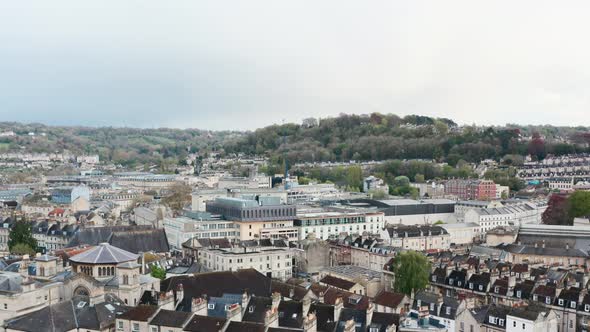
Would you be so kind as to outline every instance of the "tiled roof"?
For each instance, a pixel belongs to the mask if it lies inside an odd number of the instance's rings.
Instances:
[[[397,293],[385,291],[381,291],[374,299],[374,303],[388,307],[393,308],[397,308],[403,300],[405,298],[405,294],[401,293]]]

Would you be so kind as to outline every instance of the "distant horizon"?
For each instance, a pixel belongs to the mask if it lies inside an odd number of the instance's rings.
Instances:
[[[216,132],[252,132],[256,130],[275,125],[292,124],[302,125],[303,120],[311,117],[305,117],[296,122],[294,121],[286,121],[283,123],[274,123],[250,129],[214,129],[191,127],[152,126],[116,125],[99,125],[77,124],[57,124],[38,122],[12,121],[3,119],[0,124],[6,124],[13,123],[30,126],[39,125],[47,127],[84,128],[89,128],[98,129],[103,128],[126,129],[151,129],[155,130],[160,129],[185,130],[194,130]],[[513,125],[523,127],[543,127],[547,126],[552,127],[575,128],[589,128],[590,126],[578,125],[555,125],[546,123],[544,124],[533,124],[511,123],[499,124],[461,123],[452,118],[443,116],[433,116],[418,114],[413,114],[401,115],[394,113],[379,113],[382,114],[389,114],[396,115],[402,118],[409,115],[423,116],[433,118],[445,118],[453,121],[459,126],[471,126],[497,128],[507,127]],[[372,113],[340,113],[347,115],[367,116]],[[334,116],[314,117],[319,120],[330,118],[338,118],[340,114]]]

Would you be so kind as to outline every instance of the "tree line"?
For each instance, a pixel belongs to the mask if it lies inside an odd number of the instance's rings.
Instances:
[[[461,160],[476,162],[486,159],[500,160],[508,155],[531,155],[535,158],[542,159],[548,154],[560,155],[564,154],[589,151],[590,136],[587,128],[507,125],[503,127],[495,127],[459,126],[451,120],[413,115],[402,117],[392,114],[373,113],[366,115],[353,115],[343,114],[337,117],[322,119],[318,121],[304,121],[304,125],[293,124],[273,125],[256,130],[235,140],[229,140],[224,146],[225,151],[274,156],[286,156],[290,163],[328,161],[410,159],[420,159],[442,161],[454,166]]]

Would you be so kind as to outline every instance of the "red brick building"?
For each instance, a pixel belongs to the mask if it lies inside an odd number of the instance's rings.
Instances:
[[[488,200],[496,198],[496,186],[494,182],[490,180],[474,180],[454,179],[446,182],[445,187],[445,194],[454,195],[463,200]]]

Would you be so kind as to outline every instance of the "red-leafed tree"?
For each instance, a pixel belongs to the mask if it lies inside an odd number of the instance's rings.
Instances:
[[[554,194],[550,196],[547,209],[545,211],[542,216],[542,221],[544,224],[557,225],[573,225],[573,219],[570,215],[569,210],[569,203],[567,195],[559,194]]]
[[[536,157],[537,160],[540,160],[544,158],[546,154],[545,143],[545,142],[541,136],[538,132],[534,132],[536,133],[533,133],[530,141],[528,145],[528,152],[530,156]]]

